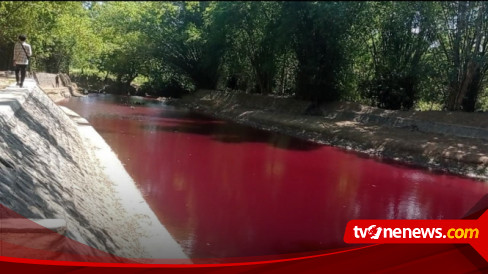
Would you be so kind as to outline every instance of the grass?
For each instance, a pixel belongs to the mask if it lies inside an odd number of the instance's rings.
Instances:
[[[414,110],[419,111],[427,111],[434,110],[438,111],[442,110],[443,106],[442,104],[434,102],[422,101],[418,101],[420,102],[417,102],[414,108]]]
[[[10,79],[2,77],[0,79],[0,89],[3,89],[9,86],[16,81],[14,79]]]

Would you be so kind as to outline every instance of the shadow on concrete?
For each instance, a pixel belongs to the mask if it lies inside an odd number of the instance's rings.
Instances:
[[[22,122],[27,126],[33,131],[38,133],[40,136],[51,144],[51,146],[58,150],[61,155],[67,160],[77,166],[78,165],[64,148],[59,145],[56,139],[49,131],[46,127],[39,123],[37,119],[33,117],[23,109],[19,109],[15,114],[18,120]],[[52,119],[59,124],[61,122],[52,116],[54,115],[49,115],[49,119],[53,118]],[[46,114],[50,114],[50,112],[45,112]]]
[[[65,218],[57,214],[67,215],[81,225],[82,229],[95,236],[96,240],[101,242],[108,252],[115,253],[118,249],[111,237],[109,231],[99,228],[94,228],[87,224],[92,222],[78,212],[72,190],[66,187],[54,170],[50,168],[52,164],[39,153],[40,146],[46,146],[61,157],[58,164],[66,165],[70,163],[78,168],[80,164],[75,161],[66,148],[61,145],[46,126],[42,125],[39,119],[22,108],[15,112],[15,122],[25,124],[29,131],[19,133],[5,125],[0,133],[0,143],[3,147],[0,151],[0,203],[15,212],[27,218],[33,219],[58,218]],[[42,119],[46,119],[63,127],[66,122],[60,120],[46,107],[32,96],[26,104],[31,104],[45,115]],[[39,134],[36,143],[27,143],[21,134],[29,134],[30,130]],[[100,246],[89,237],[84,237],[90,246]],[[68,230],[66,235],[72,239],[76,238],[72,231]],[[0,212],[0,218],[16,217],[10,216],[4,212]],[[1,102],[0,104],[9,104],[12,102]],[[47,143],[41,142],[43,138]],[[15,123],[10,125],[15,127]],[[63,129],[59,129],[61,133]]]

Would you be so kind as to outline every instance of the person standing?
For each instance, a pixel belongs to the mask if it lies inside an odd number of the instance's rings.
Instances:
[[[15,44],[14,49],[13,62],[15,69],[16,80],[18,86],[23,87],[23,83],[25,78],[27,65],[29,64],[29,59],[32,54],[32,50],[30,45],[25,42],[26,36],[22,34],[18,36],[19,41]],[[19,77],[19,71],[20,73],[20,80]]]

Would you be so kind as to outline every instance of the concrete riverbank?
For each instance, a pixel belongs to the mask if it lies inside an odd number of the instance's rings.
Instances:
[[[0,91],[0,182],[0,203],[27,218],[39,220],[48,219],[60,220],[65,226],[65,235],[72,239],[117,256],[129,258],[187,258],[179,246],[164,228],[151,210],[116,156],[100,135],[90,126],[88,122],[69,110],[58,107],[36,84],[34,80],[27,79],[22,89],[11,85]]]
[[[349,103],[336,103],[319,106],[311,109],[309,102],[285,98],[278,98],[234,92],[202,90],[172,103],[173,104],[186,107],[206,114],[263,129],[279,132],[320,143],[332,145],[393,161],[449,172],[482,180],[488,180],[488,114],[484,113],[391,111]],[[305,115],[311,112],[315,115]]]

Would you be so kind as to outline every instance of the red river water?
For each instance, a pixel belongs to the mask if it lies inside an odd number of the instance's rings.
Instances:
[[[142,98],[106,95],[92,95],[82,98],[74,98],[61,103],[87,119],[118,155],[147,201],[162,223],[191,258],[222,258],[271,255],[315,251],[346,247],[343,237],[347,221],[354,219],[451,219],[463,217],[488,191],[488,184],[443,173],[433,173],[423,169],[388,163],[332,147],[309,142],[199,115]]]

